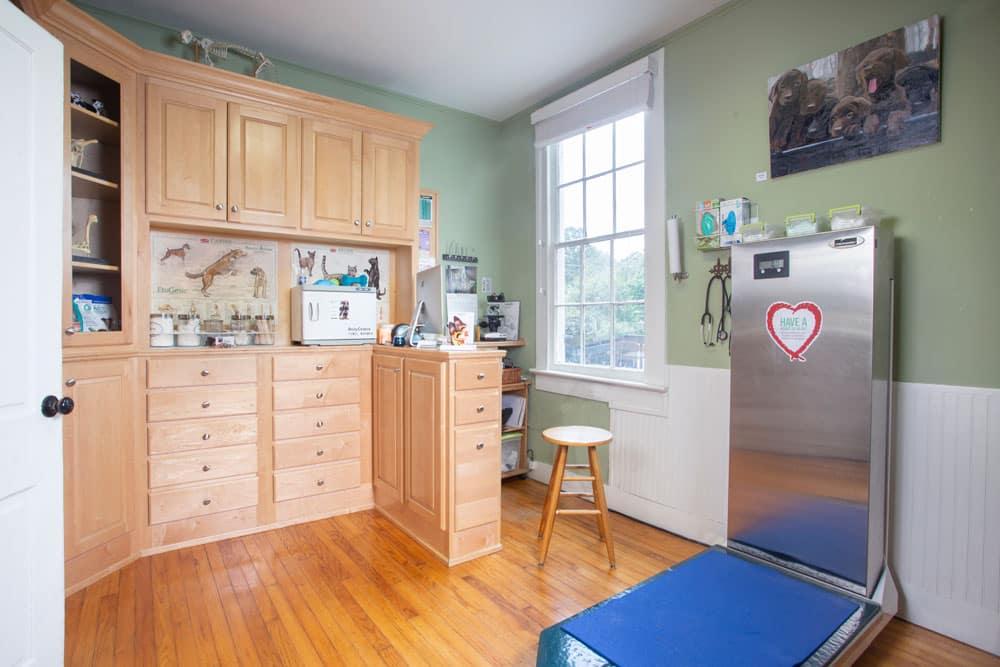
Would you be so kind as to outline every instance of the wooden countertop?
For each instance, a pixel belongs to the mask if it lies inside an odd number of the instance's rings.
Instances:
[[[485,358],[500,359],[506,355],[506,351],[483,347],[471,347],[465,350],[451,348],[446,350],[427,348],[400,347],[381,345],[376,345],[372,347],[374,354],[432,360],[444,360],[474,358],[481,359]]]

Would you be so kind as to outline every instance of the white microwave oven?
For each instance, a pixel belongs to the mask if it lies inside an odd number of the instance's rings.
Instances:
[[[376,342],[377,314],[375,290],[371,288],[318,285],[298,285],[291,289],[291,337],[293,342],[305,345],[336,345],[367,344]]]

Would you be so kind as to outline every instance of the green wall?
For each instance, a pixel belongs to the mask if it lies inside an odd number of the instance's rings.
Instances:
[[[885,210],[896,234],[898,292],[895,378],[901,381],[1000,388],[1000,298],[987,268],[995,264],[1000,241],[1000,205],[993,202],[1000,179],[1000,50],[996,43],[1000,28],[1000,3],[993,0],[894,0],[881,2],[806,0],[742,0],[623,59],[616,67],[660,47],[665,47],[666,157],[667,209],[681,216],[685,232],[683,261],[692,279],[668,285],[668,360],[672,364],[727,368],[727,351],[702,346],[698,327],[708,269],[720,253],[698,253],[693,245],[693,208],[698,199],[745,196],[760,204],[762,220],[781,221],[789,214],[860,202]],[[756,183],[754,173],[769,170],[766,89],[768,77],[935,13],[943,18],[942,139],[940,144]],[[528,337],[534,336],[534,180],[532,132],[527,111],[505,122],[501,130],[504,194],[508,214],[505,234],[516,241],[504,248],[504,290],[522,298],[522,328]],[[576,399],[535,391],[531,406],[532,446],[542,461],[552,456],[537,435],[542,428],[561,423]],[[534,364],[534,348],[518,353],[523,368]],[[606,406],[580,402],[589,414]]]
[[[739,0],[654,44],[638,46],[631,56],[569,87],[560,95],[652,50],[665,47],[667,209],[681,215],[686,230],[684,260],[692,279],[668,285],[668,359],[671,364],[726,368],[726,350],[703,348],[698,331],[708,267],[718,255],[697,253],[692,235],[694,203],[709,196],[747,196],[759,203],[763,220],[782,220],[786,214],[860,202],[885,210],[897,235],[898,312],[896,378],[901,381],[1000,387],[1000,353],[995,342],[1000,326],[1000,303],[987,270],[1000,243],[1000,220],[991,201],[1000,182],[1000,86],[1000,50],[994,45],[1000,24],[1000,3],[993,0],[886,0],[882,2],[799,0]],[[766,78],[934,13],[943,16],[942,143],[756,184],[754,174],[768,169]],[[421,148],[421,186],[441,191],[441,248],[451,241],[474,248],[481,258],[480,275],[492,275],[496,288],[521,301],[521,330],[529,345],[511,354],[522,368],[532,368],[535,359],[534,240],[535,210],[533,133],[527,109],[501,124],[420,100],[402,96],[276,60],[277,67],[265,77],[284,84],[424,120],[435,124]],[[534,391],[530,408],[531,444],[540,460],[552,460],[538,433],[547,426],[572,422],[607,426],[609,416],[604,404]],[[190,55],[175,39],[176,31],[86,7],[86,11],[146,48],[183,57]],[[234,58],[223,65],[246,71],[245,60]]]
[[[262,73],[262,79],[429,122],[434,126],[421,144],[420,169],[421,187],[439,191],[439,247],[443,252],[451,241],[470,249],[480,256],[479,275],[497,277],[500,270],[499,251],[502,228],[498,223],[496,199],[499,165],[488,158],[496,148],[501,125],[494,121],[418,99],[393,93],[275,59],[275,66]],[[163,27],[80,4],[83,10],[144,48],[190,60],[192,53],[190,48],[180,43],[177,29]],[[252,72],[251,62],[239,55],[232,55],[226,60],[217,61],[219,67],[243,73]]]

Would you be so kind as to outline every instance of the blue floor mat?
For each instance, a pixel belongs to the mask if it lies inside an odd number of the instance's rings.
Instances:
[[[625,667],[670,665],[727,666],[736,665],[777,667],[796,665],[804,661],[862,605],[857,602],[783,574],[777,570],[711,549],[563,623],[561,628],[612,663]]]

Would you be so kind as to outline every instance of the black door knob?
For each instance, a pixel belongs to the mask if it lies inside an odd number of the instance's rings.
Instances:
[[[49,418],[54,417],[59,413],[59,400],[56,396],[50,395],[42,399],[41,407],[41,411],[44,416]]]
[[[70,414],[74,410],[75,404],[72,398],[68,397],[63,397],[59,402],[58,409],[61,414],[66,415]]]

